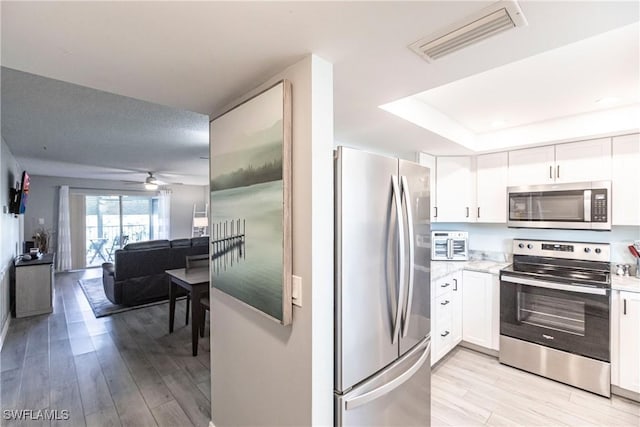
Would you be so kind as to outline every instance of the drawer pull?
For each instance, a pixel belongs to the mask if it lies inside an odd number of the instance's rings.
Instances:
[[[445,288],[451,285],[449,284],[451,283],[446,283],[441,285],[440,284],[441,288]]]
[[[451,302],[449,300],[444,300],[446,301],[439,303],[443,306],[447,305]]]
[[[445,337],[449,335],[450,333],[449,331],[445,331],[443,334],[439,334],[442,336],[440,337]]]

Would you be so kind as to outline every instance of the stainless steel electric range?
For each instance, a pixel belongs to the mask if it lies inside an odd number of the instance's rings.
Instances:
[[[514,239],[513,244],[514,263],[500,272],[500,362],[518,368],[609,397],[610,393],[610,244],[530,240]]]

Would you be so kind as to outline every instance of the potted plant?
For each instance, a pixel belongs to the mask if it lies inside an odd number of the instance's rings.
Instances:
[[[48,249],[53,232],[42,227],[35,231],[33,238],[35,245],[38,249],[40,253],[48,253]]]

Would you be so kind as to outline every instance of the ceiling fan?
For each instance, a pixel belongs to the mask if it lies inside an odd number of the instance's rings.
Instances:
[[[147,170],[147,177],[142,182],[138,181],[132,181],[128,180],[123,182],[128,185],[138,185],[142,184],[146,190],[152,191],[157,190],[159,186],[168,185],[183,185],[179,182],[174,182],[170,183],[159,179],[153,174],[155,173]]]
[[[161,185],[165,183],[160,182],[155,176],[154,178],[153,172],[148,171],[148,176],[145,180],[145,181],[144,185],[146,190],[157,190],[160,184]]]

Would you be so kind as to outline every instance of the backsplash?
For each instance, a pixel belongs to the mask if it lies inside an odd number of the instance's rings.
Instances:
[[[608,243],[611,247],[611,263],[625,263],[634,265],[635,261],[628,249],[628,245],[640,239],[640,227],[634,226],[614,226],[611,231],[559,230],[509,228],[503,224],[444,223],[432,223],[432,230],[437,231],[451,230],[460,231],[467,231],[469,235],[469,245],[470,255],[475,252],[479,258],[484,253],[486,257],[499,256],[494,254],[506,254],[507,261],[511,261],[512,249],[512,241],[515,238],[549,240]]]

